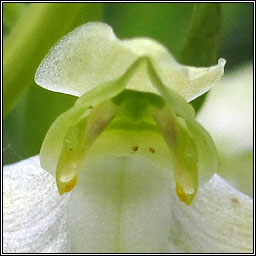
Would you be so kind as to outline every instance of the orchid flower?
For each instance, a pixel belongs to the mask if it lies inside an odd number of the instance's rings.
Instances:
[[[137,38],[129,40],[119,40],[108,25],[97,22],[83,25],[64,37],[46,56],[37,70],[35,81],[41,86],[49,90],[78,96],[75,105],[56,120],[49,129],[42,146],[39,160],[38,156],[4,167],[4,247],[6,252],[92,252],[96,253],[119,252],[252,252],[252,199],[235,189],[218,175],[217,152],[213,141],[208,133],[195,118],[195,112],[188,102],[206,92],[223,74],[225,61],[221,58],[217,65],[209,68],[186,67],[177,63],[167,49],[159,43],[147,38]]]

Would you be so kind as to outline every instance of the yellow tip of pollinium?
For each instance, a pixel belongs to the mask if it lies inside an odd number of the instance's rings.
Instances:
[[[57,185],[58,189],[60,195],[62,195],[67,192],[69,192],[76,186],[77,182],[77,176],[74,176],[72,179],[67,182],[65,182],[57,181]]]
[[[176,183],[176,193],[179,199],[187,205],[190,205],[192,202],[194,198],[196,193],[195,192],[193,193],[186,193],[183,188],[179,183]]]

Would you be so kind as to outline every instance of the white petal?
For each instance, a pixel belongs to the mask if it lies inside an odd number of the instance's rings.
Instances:
[[[54,177],[47,172],[40,168],[39,157],[37,156],[4,167],[3,172],[3,249],[4,253],[53,253],[70,252],[70,247],[69,240],[66,228],[66,220],[65,212],[68,196],[60,197],[57,191]]]
[[[127,68],[140,56],[149,56],[152,62],[164,84],[179,93],[189,101],[210,89],[212,83],[222,76],[225,63],[222,59],[218,65],[208,68],[196,68],[183,66],[177,63],[167,49],[159,43],[151,39],[145,38],[137,38],[130,40],[119,40],[114,34],[111,28],[106,24],[98,22],[92,22],[81,26],[63,38],[49,53],[42,62],[37,71],[35,81],[41,86],[50,90],[80,96],[86,92],[94,88],[119,77],[126,72]],[[158,93],[152,84],[147,73],[146,64],[141,66],[127,85],[127,88],[136,90],[153,92]]]
[[[78,179],[78,183],[71,195],[69,211],[69,218],[71,243],[73,252],[105,253],[122,252],[132,253],[133,252],[168,252],[169,242],[168,240],[171,211],[170,182],[169,170],[164,171],[149,161],[138,156],[136,151],[130,159],[125,157],[106,157],[87,159],[84,171]]]
[[[239,192],[228,184],[219,176],[215,174],[212,179],[199,190],[197,195],[190,207],[184,205],[172,194],[172,217],[170,239],[171,243],[170,250],[174,253],[186,252],[195,253],[253,253],[253,204],[252,199]]]

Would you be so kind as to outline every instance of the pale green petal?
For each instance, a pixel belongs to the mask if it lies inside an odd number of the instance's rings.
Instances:
[[[113,118],[114,118],[117,112],[117,108],[115,104],[111,101],[106,101],[101,103],[94,107],[87,117],[82,118],[76,125],[70,124],[71,126],[68,130],[67,134],[64,136],[61,150],[60,155],[58,160],[56,176],[57,186],[61,195],[73,189],[76,184],[78,175],[81,170],[81,166],[90,148],[94,142]]]
[[[207,68],[203,68],[189,67],[187,68],[188,72],[188,80],[186,86],[184,83],[184,93],[181,93],[183,97],[187,99],[187,101],[190,101],[196,98],[209,90],[213,87],[213,83],[217,81],[223,76],[224,72],[224,67],[226,63],[227,62],[223,59],[219,59],[217,64],[218,65]]]
[[[6,166],[3,169],[3,252],[12,254],[15,253],[65,253],[70,252],[70,245],[67,230],[66,213],[69,196],[60,197],[57,190],[54,177],[41,168],[40,169],[39,157],[35,156],[17,163]]]
[[[200,125],[197,121],[189,119],[190,120],[185,120],[187,126],[193,137],[197,147],[198,155],[198,179],[199,185],[202,185],[208,181],[218,170],[218,164],[217,153],[216,148],[212,139],[208,132]]]
[[[189,101],[210,89],[212,83],[222,77],[225,61],[220,61],[218,65],[208,68],[198,68],[188,67],[178,64],[166,48],[159,43],[151,39],[145,38],[137,38],[130,40],[118,40],[109,25],[98,22],[92,22],[81,26],[63,38],[47,55],[40,65],[37,71],[35,81],[41,86],[50,90],[80,96],[86,92],[96,87],[118,78],[127,71],[128,67],[137,59],[142,56],[148,56],[152,62],[163,83],[168,87],[179,93]],[[139,68],[127,85],[127,88],[137,90],[158,93],[157,89],[153,86],[149,78],[145,62]]]
[[[175,253],[253,253],[253,203],[252,199],[246,196],[228,184],[219,176],[216,173],[211,180],[199,189],[196,197],[190,207],[185,207],[175,196],[172,192],[172,216],[170,230],[170,252]]]
[[[148,73],[152,83],[155,88],[159,91],[161,95],[165,100],[168,105],[180,116],[184,118],[189,119],[194,118],[195,114],[193,107],[189,104],[187,102],[182,96],[173,90],[169,88],[166,88],[156,71],[150,60],[151,59],[147,59],[147,63]]]
[[[48,171],[54,176],[56,175],[56,169],[61,150],[62,146],[63,146],[64,138],[71,126],[74,126],[80,119],[88,114],[90,110],[87,108],[90,106],[84,107],[74,107],[59,116],[51,126],[48,131],[42,145],[40,153],[40,161],[41,167]]]
[[[84,104],[88,104],[89,101],[92,106],[93,106],[105,100],[107,100],[114,97],[122,92],[125,88],[125,87],[138,68],[145,60],[145,58],[140,58],[136,60],[135,60],[128,68],[124,74],[118,78],[105,83],[99,86],[98,86],[84,94],[76,101],[76,105]]]
[[[165,106],[165,107],[159,110],[155,109],[152,109],[152,114],[159,128],[162,132],[164,138],[171,154],[173,163],[174,170],[174,174],[176,185],[176,193],[180,200],[188,205],[191,203],[196,194],[198,185],[198,168],[197,170],[198,157],[197,146],[186,125],[183,119],[177,118],[173,112]]]
[[[178,132],[178,141],[176,145],[171,149],[173,152],[174,174],[176,185],[176,193],[181,201],[185,202],[188,205],[190,205],[196,194],[198,186],[198,160],[199,158],[198,153],[197,146],[194,139],[189,132],[189,131],[182,119],[178,119],[178,125],[179,123]]]
[[[123,47],[120,41],[114,35],[111,27],[103,23],[98,22],[92,23],[92,22],[81,26],[76,29],[63,38],[49,53],[41,63],[37,71],[35,81],[44,88],[51,90],[79,96],[92,89],[107,82],[119,78],[136,59],[136,55],[131,54],[130,50]]]

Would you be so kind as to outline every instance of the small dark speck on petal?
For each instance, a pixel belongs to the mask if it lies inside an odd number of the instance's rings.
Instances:
[[[149,150],[151,153],[155,153],[155,148],[154,150],[151,146],[149,149]]]
[[[234,203],[239,204],[240,203],[239,199],[235,198],[231,198],[230,200]]]
[[[138,150],[138,146],[133,146],[132,149],[132,153],[136,152]]]

